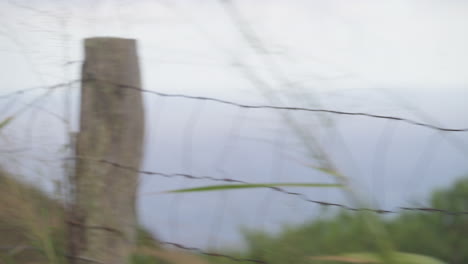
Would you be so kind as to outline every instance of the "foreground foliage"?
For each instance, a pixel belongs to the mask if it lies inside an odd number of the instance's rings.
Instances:
[[[369,252],[378,252],[377,239],[370,231],[363,217],[373,217],[383,225],[388,232],[388,237],[396,252],[391,253],[392,263],[414,264],[419,263],[429,264],[434,263],[442,263],[461,264],[468,263],[468,214],[456,214],[417,212],[406,212],[396,216],[386,217],[343,211],[331,217],[325,217],[300,226],[287,227],[277,235],[251,230],[245,231],[244,235],[248,245],[246,252],[237,252],[238,256],[258,259],[262,259],[271,264],[293,263],[297,264],[308,263],[384,263],[381,259],[381,255]],[[450,189],[434,191],[427,205],[434,208],[441,208],[451,211],[468,211],[468,177],[457,181]],[[212,259],[212,263],[231,263],[228,261]]]
[[[378,240],[369,230],[369,218],[383,226],[388,232],[387,238],[397,252],[392,252],[388,257],[392,259],[394,264],[433,264],[446,263],[455,264],[468,263],[468,214],[456,214],[417,212],[406,212],[394,217],[382,217],[374,214],[354,213],[343,211],[329,217],[323,217],[303,225],[286,227],[278,236],[253,230],[243,231],[247,244],[247,250],[242,252],[227,249],[224,253],[244,258],[261,259],[271,264],[290,263],[298,264],[307,263],[385,263],[379,251]],[[0,252],[0,263],[66,263],[65,252],[63,213],[60,204],[31,187],[13,180],[0,173],[0,227],[1,231],[0,244],[1,248],[12,247]],[[185,252],[166,250],[161,248],[146,230],[140,229],[138,233],[138,246],[129,263],[140,264],[151,264],[191,263],[195,264],[216,263],[233,263],[229,260],[213,257],[202,257]],[[451,211],[468,211],[468,179],[462,179],[455,183],[450,189],[434,191],[428,206],[435,208],[441,208]]]
[[[15,180],[13,176],[0,169],[0,264],[21,264],[25,263],[44,264],[63,264],[68,263],[66,248],[64,212],[63,207],[59,201],[54,200],[30,185]],[[181,264],[185,263],[200,264],[208,263],[200,257],[189,253],[161,248],[151,234],[142,228],[138,228],[136,249],[128,263],[133,264]]]

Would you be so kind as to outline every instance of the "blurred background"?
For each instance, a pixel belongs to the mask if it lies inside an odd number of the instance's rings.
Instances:
[[[468,133],[443,131],[392,119],[319,112],[262,108],[242,108],[238,104],[304,108],[399,117],[444,128],[464,129],[468,127],[468,74],[468,36],[465,32],[468,24],[468,1],[290,1],[202,0],[198,1],[160,0],[147,1],[105,0],[94,1],[8,0],[0,1],[0,66],[1,72],[0,119],[3,123],[0,133],[0,165],[6,170],[53,196],[66,200],[66,172],[63,168],[63,158],[70,155],[69,134],[78,130],[80,75],[83,58],[83,39],[98,36],[136,38],[143,77],[143,89],[163,93],[223,99],[235,105],[200,99],[166,97],[144,92],[146,119],[145,155],[141,170],[153,172],[174,173],[234,179],[255,183],[276,182],[309,182],[336,183],[335,171],[346,178],[355,194],[369,207],[397,211],[402,207],[433,207],[431,200],[434,190],[450,187],[468,173]],[[187,246],[213,250],[249,248],[244,236],[247,230],[273,235],[294,227],[328,217],[337,212],[293,195],[262,189],[176,194],[160,194],[164,191],[214,184],[209,181],[141,174],[138,199],[138,213],[141,224],[160,240],[181,243]],[[343,190],[326,188],[284,188],[307,195],[308,199],[356,207]]]

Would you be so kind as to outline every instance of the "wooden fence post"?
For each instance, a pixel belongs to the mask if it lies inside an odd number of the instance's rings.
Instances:
[[[71,263],[89,263],[88,259],[110,264],[126,264],[135,242],[137,223],[135,208],[138,174],[134,171],[120,168],[110,163],[119,164],[138,169],[142,160],[144,129],[144,114],[142,94],[133,88],[141,86],[140,73],[135,40],[116,38],[89,38],[84,41],[85,49],[85,60],[83,65],[82,76],[80,130],[77,139],[76,148],[75,201],[69,222],[69,257]]]

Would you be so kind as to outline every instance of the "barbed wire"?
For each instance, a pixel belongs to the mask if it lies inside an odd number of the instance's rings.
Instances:
[[[266,109],[296,111],[316,112],[354,116],[364,116],[366,117],[399,121],[440,131],[451,132],[466,132],[468,129],[445,128],[400,117],[373,114],[358,112],[349,112],[326,109],[295,107],[286,107],[270,105],[252,105],[239,103],[222,99],[200,96],[194,96],[183,94],[174,94],[148,90],[137,87],[100,80],[89,80],[78,80],[47,86],[37,87],[16,91],[12,93],[0,96],[0,99],[29,92],[40,89],[52,89],[66,87],[73,83],[91,81],[107,82],[122,88],[156,95],[165,98],[170,97],[214,102],[229,105],[246,109]],[[315,200],[310,198],[302,193],[290,191],[278,187],[264,186],[274,191],[289,195],[295,196],[303,201],[326,207],[335,207],[350,211],[361,212],[370,212],[380,214],[397,214],[407,211],[444,214],[449,215],[468,215],[468,211],[453,211],[439,208],[423,207],[399,207],[393,210],[387,209],[366,208],[352,207],[344,204]],[[210,176],[200,176],[187,173],[168,173],[156,171],[141,170],[133,167],[102,159],[93,159],[82,157],[70,157],[69,159],[85,159],[108,164],[117,168],[134,171],[142,174],[159,176],[169,178],[179,177],[194,180],[205,180],[221,182],[244,184],[252,184],[252,183],[232,178],[221,178]],[[187,246],[179,243],[163,241],[158,241],[161,245],[166,245],[208,256],[217,257],[221,257],[240,262],[267,263],[262,260],[242,258],[229,255],[205,251],[199,248]],[[78,258],[84,261],[95,263],[104,263],[99,261],[77,256],[65,256],[72,258]],[[106,227],[92,226],[93,229],[100,229],[115,232]],[[1,250],[5,250],[12,247],[2,247]]]
[[[181,249],[212,257],[220,257],[239,262],[248,262],[266,264],[268,263],[264,261],[256,259],[235,257],[235,256],[224,254],[206,251],[200,248],[188,246],[178,243],[157,240],[157,244],[172,246]],[[97,229],[110,232],[118,235],[122,237],[128,243],[130,243],[125,237],[123,233],[119,230],[105,226],[94,225],[92,226],[86,225],[82,223],[68,219],[65,222],[72,225],[76,225],[81,226],[84,228],[93,229]],[[27,245],[20,245],[18,246],[0,246],[0,251],[25,250],[35,250],[40,251],[40,249],[36,247]],[[86,261],[87,262],[104,264],[104,262],[92,259],[86,257],[67,254],[63,257]]]
[[[213,252],[203,250],[199,248],[195,247],[188,246],[178,243],[163,241],[157,241],[157,243],[161,245],[172,246],[184,250],[193,252],[198,254],[212,257],[216,257],[225,258],[233,261],[240,262],[247,262],[264,264],[268,264],[268,262],[259,259],[245,258],[237,257],[230,255]],[[40,249],[36,247],[30,246],[1,246],[0,251],[25,250],[29,250],[40,251]],[[63,256],[70,259],[74,259],[92,263],[105,264],[104,262],[86,257],[80,256],[74,256],[67,254],[63,255]]]
[[[404,122],[410,124],[436,130],[448,132],[468,132],[468,128],[446,128],[401,117],[385,115],[381,115],[362,112],[352,112],[335,110],[318,108],[295,107],[267,105],[256,105],[244,104],[222,99],[202,96],[195,96],[183,94],[179,94],[165,93],[151,90],[143,89],[139,87],[117,83],[110,81],[90,78],[82,81],[84,82],[89,81],[97,81],[112,84],[127,89],[135,90],[141,92],[153,94],[164,97],[172,97],[215,102],[234,106],[243,108],[256,109],[263,109],[284,110],[295,111],[316,112],[342,115],[357,116],[361,116],[380,119],[384,119]]]
[[[303,193],[289,191],[279,187],[265,185],[265,187],[274,191],[289,195],[295,196],[304,201],[326,207],[336,207],[350,211],[361,212],[371,212],[379,214],[397,214],[406,211],[417,211],[429,213],[441,213],[449,215],[468,215],[468,211],[453,211],[439,208],[423,207],[399,207],[393,210],[389,209],[385,209],[358,207],[354,207],[342,204],[311,199]],[[194,180],[207,180],[211,181],[246,184],[253,184],[255,183],[229,178],[218,178],[210,176],[199,176],[183,173],[168,173],[152,171],[140,170],[136,168],[103,159],[95,159],[84,157],[69,157],[68,159],[79,159],[107,164],[117,168],[128,170],[142,174],[149,175],[155,175],[168,178],[177,177],[181,177]],[[156,194],[156,193],[146,193],[146,195],[151,194]],[[161,192],[157,193],[161,195]]]
[[[89,79],[73,80],[69,82],[54,84],[56,85],[29,88],[17,91],[0,96],[0,99],[27,92],[39,89],[52,89],[56,88],[67,87],[72,84],[80,81],[84,82],[91,81],[97,81],[111,84],[121,87],[119,88],[129,89],[145,93],[152,94],[163,97],[182,98],[186,99],[208,101],[244,108],[253,109],[268,109],[277,110],[296,111],[309,112],[326,113],[340,115],[357,116],[398,121],[435,130],[446,132],[468,132],[468,128],[453,128],[443,127],[427,123],[421,122],[407,118],[387,115],[382,115],[363,112],[356,112],[344,111],[320,108],[313,108],[289,106],[261,105],[257,105],[245,104],[227,100],[211,97],[187,95],[188,94],[179,94],[167,93],[144,89],[134,86],[113,82],[112,81],[87,78]]]
[[[230,255],[212,252],[205,251],[200,248],[187,246],[179,243],[170,242],[166,241],[159,241],[158,239],[157,243],[163,245],[169,245],[181,249],[194,252],[200,254],[213,257],[221,257],[240,262],[245,262],[243,261],[249,262],[266,264],[268,263],[262,260],[243,258],[235,257]],[[116,234],[120,236],[127,242],[129,242],[121,231],[107,226],[91,225],[86,225],[78,221],[74,221],[69,219],[65,220],[68,224],[81,226],[84,228],[93,229],[97,229],[110,232]],[[97,263],[103,263],[98,261],[77,256],[72,256],[72,258],[79,258],[86,261]],[[11,249],[14,247],[3,247]],[[34,249],[33,247],[29,247],[30,249]],[[0,250],[3,249],[1,246]]]
[[[45,86],[40,86],[27,88],[0,95],[0,99],[3,99],[8,98],[13,96],[27,93],[38,90],[50,90],[58,88],[64,88],[81,81],[81,79],[75,79],[77,80],[72,80],[67,82],[63,82],[51,85]]]
[[[269,105],[250,105],[211,97],[195,96],[180,94],[172,94],[142,89],[138,87],[130,87],[122,84],[118,85],[123,88],[131,89],[164,97],[182,98],[194,100],[210,101],[242,108],[251,109],[270,109],[275,110],[298,111],[314,112],[354,116],[360,116],[398,121],[435,130],[447,132],[467,132],[468,128],[456,129],[458,128],[446,128],[405,118],[367,113],[359,112],[351,112],[317,108],[292,107],[288,107]],[[143,174],[160,176],[169,178],[180,177],[196,180],[202,180],[219,181],[231,183],[238,183],[249,184],[248,182],[227,178],[218,178],[210,176],[199,176],[183,173],[167,173],[141,170],[106,160],[99,161],[122,169],[126,169],[136,171]],[[278,187],[266,187],[276,191],[290,195],[294,195],[307,202],[318,204],[322,206],[331,206],[354,211],[368,211],[381,214],[394,213],[398,213],[398,211],[364,208],[354,208],[342,204],[319,201],[310,199],[305,195],[301,193],[287,191]],[[160,244],[170,246],[208,256],[221,257],[240,262],[246,261],[256,263],[266,263],[265,261],[252,259],[245,259],[227,255],[204,251],[202,249],[183,245],[178,243],[159,241]],[[464,214],[468,214],[468,212],[453,212],[446,210],[434,208],[423,208],[399,207],[400,211],[418,211],[434,213],[455,214],[455,215]],[[72,83],[82,81],[79,80],[47,87],[39,87],[21,90],[5,96],[0,96],[0,99],[14,95],[20,94],[39,89],[51,89],[68,86]],[[102,264],[103,262],[83,257],[65,255],[66,257],[78,259],[89,262]],[[103,227],[96,226],[87,228],[95,228],[110,231],[114,231]],[[44,12],[41,10],[31,10],[38,12]],[[250,41],[257,41],[255,38]]]
[[[468,128],[446,128],[426,123],[421,122],[406,118],[386,115],[381,115],[362,112],[353,112],[334,110],[317,108],[295,107],[267,105],[252,105],[239,103],[232,101],[217,98],[201,96],[195,96],[183,94],[179,94],[165,93],[151,90],[143,89],[139,87],[118,83],[106,80],[88,78],[82,82],[95,81],[104,82],[118,86],[122,88],[135,90],[141,92],[153,94],[164,97],[172,97],[216,102],[243,108],[258,109],[264,109],[285,110],[294,111],[317,112],[344,115],[357,116],[361,116],[380,119],[385,119],[399,121],[436,130],[450,132],[468,132]]]
[[[123,88],[128,88],[138,90],[142,92],[150,93],[165,97],[174,97],[190,99],[210,101],[231,105],[243,108],[258,109],[290,110],[295,111],[317,112],[334,114],[345,115],[358,116],[362,116],[381,119],[386,119],[405,122],[410,124],[447,132],[467,132],[468,128],[446,128],[405,118],[400,117],[383,115],[373,114],[362,112],[351,112],[335,110],[325,109],[298,107],[277,106],[269,105],[253,105],[243,104],[227,100],[209,97],[199,96],[193,96],[181,94],[174,94],[158,92],[149,90],[139,89],[139,88],[127,86]]]

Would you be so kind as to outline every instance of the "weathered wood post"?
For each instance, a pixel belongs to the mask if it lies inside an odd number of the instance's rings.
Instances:
[[[135,40],[116,38],[89,38],[84,41],[85,51],[85,60],[82,71],[80,130],[78,135],[76,148],[75,203],[72,210],[70,223],[70,250],[69,255],[71,263],[89,263],[89,259],[110,264],[126,264],[135,241],[137,222],[135,208],[138,172],[120,168],[110,163],[118,164],[139,169],[143,151],[144,123],[144,114],[142,94],[133,88],[141,86],[140,73]]]

